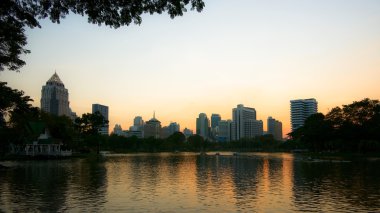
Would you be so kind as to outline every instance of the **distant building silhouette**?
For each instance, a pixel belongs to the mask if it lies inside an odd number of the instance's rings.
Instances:
[[[233,116],[233,121],[231,125],[231,130],[232,140],[239,140],[243,138],[250,138],[264,134],[263,133],[263,125],[262,121],[260,121],[256,120],[256,111],[254,108],[246,107],[245,108],[242,104],[238,104],[236,108],[233,108],[232,112]]]
[[[136,116],[134,119],[134,126],[138,127],[142,127],[144,124],[144,122],[141,116]]]
[[[72,117],[72,113],[69,106],[69,94],[63,83],[60,79],[56,72],[51,77],[46,83],[46,85],[42,86],[41,95],[41,110],[42,110],[48,113],[59,116],[64,115],[69,116],[67,117]]]
[[[269,116],[267,120],[267,134],[272,134],[275,140],[281,140],[283,139],[282,134],[282,123],[279,121],[275,119],[270,116]]]
[[[183,133],[185,136],[187,138],[193,135],[193,131],[187,128],[186,127],[183,131]]]
[[[211,135],[212,139],[216,140],[217,139],[218,131],[219,127],[218,126],[221,119],[221,116],[218,114],[212,114],[211,117]]]
[[[146,122],[144,126],[144,138],[147,138],[152,137],[156,138],[156,139],[161,137],[161,122],[155,118],[155,112],[153,115],[153,118]]]
[[[198,118],[196,120],[196,134],[200,135],[201,136],[205,139],[209,138],[209,134],[210,124],[209,119],[208,119],[206,114],[204,113],[200,113]]]
[[[318,112],[318,104],[316,100],[317,99],[311,98],[309,99],[302,99],[292,100],[290,101],[291,117],[291,123],[292,131],[293,131],[302,126],[303,126],[305,121],[309,116]]]
[[[217,141],[220,142],[227,142],[231,141],[231,127],[232,121],[230,120],[220,120],[218,124],[218,130]]]
[[[109,107],[104,105],[98,104],[92,104],[92,113],[99,112],[108,122],[109,118]],[[99,130],[100,133],[104,135],[108,135],[109,133],[109,126],[110,125],[106,124]]]
[[[116,123],[112,133],[119,136],[125,136],[125,135],[121,126],[122,125],[117,124]]]

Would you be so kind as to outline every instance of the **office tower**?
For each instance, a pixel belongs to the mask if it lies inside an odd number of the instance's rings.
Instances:
[[[112,135],[113,134],[120,136],[124,136],[124,133],[122,129],[121,125],[117,124],[115,124],[115,126],[113,130],[113,131]]]
[[[269,116],[267,120],[267,134],[272,134],[275,140],[281,140],[283,139],[282,134],[282,123],[279,121]]]
[[[205,139],[207,139],[209,136],[209,132],[210,124],[209,119],[208,119],[206,114],[204,113],[200,113],[198,118],[196,120],[196,134],[200,135],[201,136]]]
[[[70,117],[71,117],[71,113],[72,113],[69,107],[69,94],[63,83],[60,79],[56,72],[51,77],[46,83],[46,85],[42,86],[41,95],[41,110],[42,110],[48,113],[59,116],[64,115]]]
[[[218,114],[212,114],[211,117],[211,128],[213,129],[217,127],[219,123],[220,120],[221,122],[221,116]]]
[[[218,114],[212,114],[211,117],[211,133],[210,135],[212,139],[217,139],[218,133],[218,126],[220,119],[221,121],[221,116]]]
[[[141,116],[136,116],[134,119],[134,126],[138,127],[142,127],[144,124],[144,122]]]
[[[232,112],[233,116],[232,131],[232,140],[238,140],[242,138],[249,137],[254,134],[254,133],[250,131],[255,131],[252,129],[248,129],[250,128],[254,126],[255,125],[249,124],[248,125],[248,121],[255,120],[256,120],[256,110],[253,108],[245,107],[241,104],[240,104],[235,108],[233,108]]]
[[[290,101],[291,119],[291,123],[292,131],[293,131],[300,127],[304,125],[305,120],[311,115],[317,113],[318,109],[318,104],[316,100],[317,99],[311,98],[309,99],[302,99],[292,100]]]
[[[98,104],[92,104],[92,113],[98,112],[103,116],[106,121],[108,121],[109,117],[109,107],[104,105]],[[109,133],[109,125],[107,124],[100,128],[99,133],[103,134],[104,135],[108,135]]]
[[[254,138],[254,137],[263,135],[263,122],[260,120],[256,120],[248,119],[244,124],[244,137],[247,138]]]
[[[220,120],[218,126],[218,132],[217,141],[220,142],[227,142],[231,141],[231,125],[232,121],[230,120]]]
[[[179,124],[175,122],[171,122],[168,127],[168,131],[169,135],[171,135],[176,132],[180,132],[180,126]]]
[[[153,118],[148,121],[144,124],[144,138],[147,138],[152,137],[156,138],[156,139],[161,137],[161,122],[155,118],[155,112],[153,115]]]

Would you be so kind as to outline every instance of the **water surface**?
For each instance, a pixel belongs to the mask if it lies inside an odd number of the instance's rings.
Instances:
[[[193,153],[140,154],[110,155],[103,158],[36,161],[0,162],[10,169],[0,170],[0,211],[28,212],[32,211],[55,212],[69,211],[84,212],[248,212],[380,212],[380,160],[351,162],[338,160],[330,161],[309,160],[292,154],[272,153],[251,153],[235,156],[230,153],[222,153],[218,156],[213,153],[203,157]]]

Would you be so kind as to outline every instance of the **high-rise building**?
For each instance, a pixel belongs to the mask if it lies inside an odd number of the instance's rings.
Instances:
[[[168,127],[169,136],[170,135],[171,135],[176,132],[180,132],[180,126],[179,124],[175,122],[171,122]]]
[[[290,101],[291,119],[291,123],[292,131],[293,131],[300,127],[304,125],[305,120],[311,115],[317,113],[318,109],[318,104],[316,100],[317,99],[311,98],[309,99],[302,99],[292,100]]]
[[[115,126],[113,130],[113,133],[111,133],[119,136],[125,136],[122,128],[121,125],[117,124],[115,124]]]
[[[144,124],[144,138],[147,138],[152,137],[156,138],[156,139],[161,137],[161,122],[155,118],[155,112],[153,115],[153,118],[148,121]]]
[[[231,141],[231,125],[232,121],[230,120],[220,120],[218,126],[218,132],[217,141],[220,142],[227,142]]]
[[[221,120],[221,116],[218,114],[212,114],[211,117],[211,127],[212,129],[216,128]]]
[[[204,113],[200,113],[198,118],[196,120],[196,134],[200,135],[201,136],[205,139],[209,138],[209,134],[210,124],[209,119],[208,119],[206,114]]]
[[[104,119],[108,121],[109,117],[109,107],[104,105],[98,104],[92,104],[92,113],[99,112],[104,118]],[[104,135],[108,135],[109,133],[109,125],[107,124],[100,128],[99,133],[103,134]]]
[[[274,139],[277,140],[282,140],[282,123],[279,121],[275,119],[270,116],[269,116],[267,120],[267,134],[272,134]]]
[[[263,135],[263,122],[260,120],[256,120],[248,119],[244,124],[244,137],[247,138],[254,138],[254,137]]]
[[[253,108],[245,107],[241,104],[240,103],[237,107],[232,110],[232,112],[233,118],[231,134],[232,132],[232,140],[238,140],[242,138],[246,138],[256,134],[256,133],[252,132],[254,131],[253,127],[257,127],[254,125],[257,123],[247,123],[250,121],[256,121],[256,110]]]
[[[138,127],[142,127],[144,124],[144,122],[141,116],[136,116],[134,119],[134,126]]]
[[[46,85],[42,86],[41,95],[41,110],[42,110],[48,113],[59,116],[64,115],[70,117],[72,113],[69,106],[69,94],[63,83],[60,79],[56,72],[51,77],[46,83]]]

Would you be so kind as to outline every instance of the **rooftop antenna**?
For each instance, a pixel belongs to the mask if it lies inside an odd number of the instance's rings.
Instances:
[[[155,112],[154,110],[153,118],[155,119]]]

